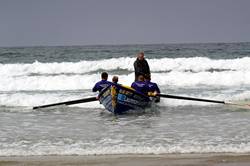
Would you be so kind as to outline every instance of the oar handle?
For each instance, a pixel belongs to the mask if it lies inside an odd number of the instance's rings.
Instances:
[[[178,96],[163,94],[157,94],[158,96],[166,98],[178,99],[187,100],[197,101],[204,102],[216,103],[225,104],[225,102],[223,101],[214,100],[206,99],[197,98],[189,97],[182,96]]]

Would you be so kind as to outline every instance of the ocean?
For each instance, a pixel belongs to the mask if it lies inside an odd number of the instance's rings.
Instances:
[[[119,83],[130,86],[134,79],[133,66],[137,52],[144,51],[152,73],[152,81],[158,83],[162,93],[167,94],[236,102],[242,101],[250,103],[250,43],[205,43],[201,44],[166,44],[144,45],[116,45],[33,47],[0,47],[0,156],[58,155],[94,155],[117,154],[159,154],[194,153],[250,153],[250,110],[219,104],[196,102],[162,98],[160,103],[152,110],[147,110],[138,113],[133,112],[122,115],[114,115],[105,110],[97,101],[75,105],[54,107],[45,109],[33,110],[31,107],[41,105],[84,98],[98,95],[90,91],[95,83],[100,80],[100,73],[106,70],[109,74],[109,80],[115,75],[119,75]]]

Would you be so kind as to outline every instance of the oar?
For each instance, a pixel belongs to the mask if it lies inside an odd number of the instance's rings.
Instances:
[[[50,104],[46,105],[36,106],[32,108],[34,109],[44,108],[48,107],[60,105],[71,105],[75,104],[84,103],[90,102],[98,100],[96,97],[91,97],[87,98],[75,100],[63,102]]]
[[[189,100],[196,101],[205,102],[216,103],[230,105],[239,107],[247,109],[250,109],[250,104],[243,104],[230,102],[215,100],[206,99],[196,98],[191,97],[179,96],[172,95],[162,94],[158,94],[156,95],[164,98],[180,99],[183,100]]]
[[[215,103],[226,104],[226,102],[224,101],[213,100],[207,99],[196,98],[190,97],[178,96],[163,94],[157,94],[158,96],[166,98],[178,99],[187,100],[197,101],[206,102]]]

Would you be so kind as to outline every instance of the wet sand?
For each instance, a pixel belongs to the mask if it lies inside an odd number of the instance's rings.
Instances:
[[[139,166],[250,166],[250,154],[176,154],[170,155],[108,155],[86,156],[37,156],[15,157],[0,157],[0,166],[20,166],[18,165],[27,166],[47,166],[68,165],[81,166],[79,165],[100,166],[108,166],[112,165],[121,166],[134,166],[132,165]]]

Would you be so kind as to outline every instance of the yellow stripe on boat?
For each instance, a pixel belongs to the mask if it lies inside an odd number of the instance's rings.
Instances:
[[[131,87],[126,85],[125,85],[120,85],[123,87],[134,91],[136,90]]]

